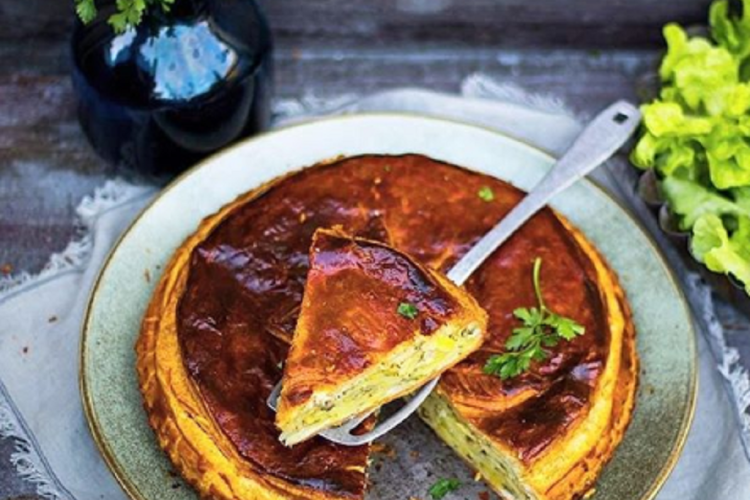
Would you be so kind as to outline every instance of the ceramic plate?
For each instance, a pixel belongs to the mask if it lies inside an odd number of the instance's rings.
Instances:
[[[169,461],[159,449],[145,418],[137,385],[133,348],[143,314],[156,282],[143,279],[145,269],[157,277],[176,248],[195,230],[202,218],[213,213],[240,194],[282,174],[340,155],[418,153],[494,176],[528,191],[552,165],[552,158],[538,150],[490,130],[454,122],[407,115],[353,115],[328,119],[283,129],[249,140],[214,156],[176,180],[135,221],[112,252],[93,292],[84,328],[81,377],[84,406],[95,439],[116,478],[131,497],[140,500],[195,499],[195,492],[172,475]],[[642,370],[634,416],[622,443],[597,483],[595,499],[644,500],[653,497],[672,469],[684,443],[694,409],[696,389],[696,361],[694,335],[685,302],[661,256],[637,223],[606,193],[588,181],[580,182],[555,199],[552,205],[579,227],[598,247],[619,276],[633,310]],[[408,448],[419,445],[422,458],[411,463],[404,457],[384,462],[374,473],[368,499],[392,499],[397,488],[413,489],[410,494],[422,498],[437,474],[469,479],[459,497],[474,498],[484,485],[470,480],[470,471],[415,418],[389,439],[400,455],[409,455]]]

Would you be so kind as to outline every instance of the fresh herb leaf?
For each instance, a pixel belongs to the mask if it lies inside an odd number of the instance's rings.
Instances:
[[[490,187],[488,186],[484,186],[479,189],[478,194],[479,198],[486,202],[490,202],[494,200],[494,193]]]
[[[439,500],[445,497],[449,493],[456,490],[461,486],[461,482],[456,479],[452,479],[440,478],[437,482],[433,484],[429,490],[429,493],[434,500]]]
[[[418,310],[416,306],[410,303],[406,302],[401,302],[397,309],[398,314],[408,319],[415,319],[418,314]]]
[[[526,371],[530,368],[532,361],[544,361],[548,356],[546,349],[554,347],[562,340],[571,341],[574,337],[585,334],[585,328],[572,319],[561,316],[549,310],[545,305],[541,291],[540,274],[542,259],[538,257],[534,260],[533,281],[538,307],[522,308],[514,310],[514,316],[522,322],[522,326],[515,328],[505,344],[506,352],[502,354],[490,356],[483,369],[485,374],[497,376],[504,380],[515,377]]]
[[[175,0],[116,0],[117,11],[109,17],[108,22],[113,28],[116,33],[121,33],[130,28],[137,26],[141,21],[147,9],[158,8],[164,12],[168,12]],[[77,13],[82,22],[86,24],[94,20],[98,12],[96,7],[95,0],[75,0]]]
[[[745,284],[745,291],[750,295],[750,218],[743,217],[739,219],[739,225],[730,237],[724,225],[722,219],[711,213],[698,218],[693,230],[693,237],[691,241],[691,250],[694,255],[702,260],[710,270],[731,275]]]
[[[77,0],[76,5],[76,11],[79,17],[84,24],[91,22],[96,17],[97,13],[97,9],[94,0]]]
[[[563,339],[569,341],[573,339],[577,336],[582,335],[585,331],[584,327],[573,320],[569,318],[563,317],[553,313],[550,313],[544,323],[556,330],[557,335]]]

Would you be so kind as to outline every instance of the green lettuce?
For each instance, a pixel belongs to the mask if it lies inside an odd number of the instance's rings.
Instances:
[[[713,271],[732,275],[744,283],[750,295],[750,0],[743,0],[742,14],[735,14],[726,0],[715,0],[711,6],[709,16],[711,37],[691,37],[677,24],[668,24],[663,31],[668,48],[658,71],[663,85],[656,100],[642,106],[643,120],[642,134],[631,154],[632,163],[641,169],[654,169],[660,181],[661,191],[681,229],[692,232],[691,248],[695,256]]]
[[[724,47],[739,58],[742,59],[750,55],[750,10],[747,9],[747,3],[743,1],[742,15],[738,17],[730,16],[729,10],[729,0],[720,0],[714,2],[711,6],[709,14],[709,23],[711,27],[712,37],[720,46]]]
[[[691,252],[712,271],[720,273],[730,274],[745,285],[745,291],[750,295],[750,218],[745,217],[739,218],[739,226],[730,236],[721,218],[712,214],[700,216],[693,227],[693,236],[691,240]]]
[[[713,45],[706,39],[699,37],[689,38],[682,28],[675,24],[668,24],[663,32],[669,48],[660,68],[660,76],[662,81],[669,84],[674,90],[662,94],[662,98],[677,100],[691,110],[699,110],[715,90],[738,83],[739,79],[739,64],[733,55],[725,48]]]
[[[723,217],[729,216],[734,217],[750,217],[750,206],[744,206],[710,188],[705,187],[695,182],[672,177],[664,179],[661,185],[662,192],[669,201],[671,211],[678,216],[679,227],[684,230],[689,230],[694,227],[698,219],[707,214]]]

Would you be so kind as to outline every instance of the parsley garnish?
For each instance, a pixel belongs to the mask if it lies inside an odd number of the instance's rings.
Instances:
[[[490,187],[488,186],[484,186],[479,189],[478,194],[479,198],[486,202],[489,202],[494,200],[494,193]]]
[[[585,334],[585,328],[572,319],[560,316],[549,310],[545,305],[542,296],[539,277],[542,259],[538,257],[534,260],[533,281],[535,292],[538,302],[538,307],[522,308],[514,310],[514,316],[522,321],[523,325],[514,329],[512,334],[507,340],[505,346],[508,352],[498,355],[493,355],[487,361],[484,367],[484,373],[497,376],[504,380],[514,377],[529,369],[532,361],[541,361],[547,358],[548,354],[545,348],[555,347],[561,340],[571,341],[574,337]]]
[[[406,302],[401,302],[397,309],[398,314],[408,319],[415,319],[418,313],[418,310],[416,306],[410,303]]]
[[[449,493],[456,490],[461,486],[461,482],[456,479],[449,479],[441,478],[429,488],[429,493],[434,500],[439,500],[446,496]]]
[[[110,15],[108,21],[116,33],[123,33],[126,29],[139,25],[146,10],[157,6],[164,12],[168,12],[175,0],[117,0],[116,5],[118,11]],[[77,13],[82,22],[86,24],[94,20],[98,13],[95,0],[75,0]]]

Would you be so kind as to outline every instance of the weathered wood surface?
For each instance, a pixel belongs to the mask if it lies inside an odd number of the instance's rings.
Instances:
[[[484,46],[499,47],[554,46],[610,48],[617,47],[627,48],[653,46],[659,41],[660,26],[674,19],[689,24],[705,21],[708,0],[369,0],[262,0],[279,40],[295,44],[319,43],[397,47],[404,42],[421,41],[452,47],[458,46],[473,47]],[[72,0],[4,0],[0,5],[0,39],[60,39],[66,35],[72,10]]]
[[[474,72],[483,72],[534,91],[558,95],[580,112],[591,113],[613,99],[624,97],[635,99],[637,80],[654,66],[661,43],[660,26],[673,19],[688,24],[704,21],[708,0],[313,0],[263,0],[275,34],[277,50],[277,96],[284,98],[310,93],[320,96],[368,92],[402,86],[422,86],[445,91],[457,91],[463,78]],[[76,231],[74,210],[79,201],[114,172],[93,154],[78,128],[68,74],[67,38],[72,20],[72,0],[0,0],[0,269],[39,271],[51,252],[62,250]],[[0,441],[0,499],[19,499],[34,489],[16,480],[7,462],[12,443]]]

